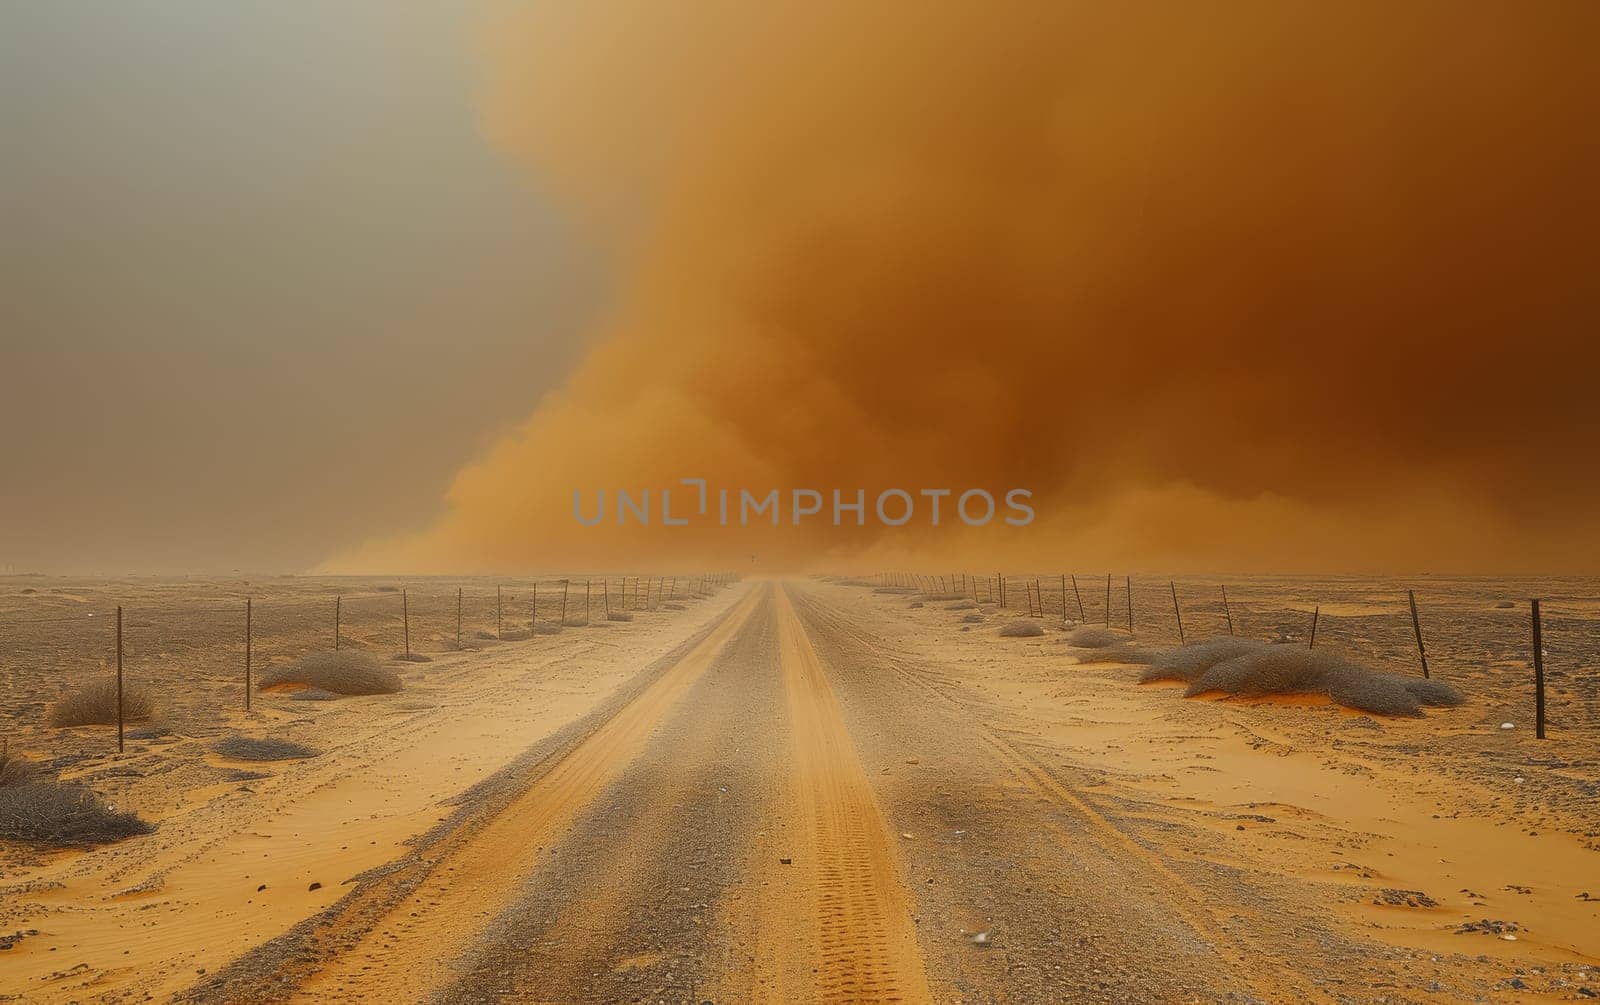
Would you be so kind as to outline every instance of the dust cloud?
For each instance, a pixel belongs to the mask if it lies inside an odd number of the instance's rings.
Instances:
[[[435,523],[406,538],[368,542],[330,567],[501,570],[533,566],[918,567],[1044,559],[1139,568],[1600,570],[1600,495],[1596,265],[1600,6],[1591,4],[1023,3],[653,3],[600,0],[505,9],[483,31],[485,132],[610,249],[619,291],[584,360],[517,430],[460,471]],[[1030,487],[1039,518],[1032,526],[863,528],[580,527],[572,517],[573,490],[660,488],[697,475],[731,488]]]

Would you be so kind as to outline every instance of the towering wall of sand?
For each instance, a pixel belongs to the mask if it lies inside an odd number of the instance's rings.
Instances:
[[[1600,7],[1590,4],[1229,5],[1012,3],[595,3],[518,6],[484,28],[486,133],[605,243],[616,262],[616,300],[564,391],[534,404],[527,422],[461,471],[436,523],[409,538],[368,543],[336,566],[492,569],[574,561],[796,565],[809,562],[994,561],[1052,550],[1091,562],[1204,566],[1600,567],[1600,538],[1581,519],[1600,499],[1600,411],[1592,407],[1600,155],[1593,123]],[[1040,519],[1026,530],[942,528],[578,528],[571,492],[669,485],[692,475],[734,487],[1032,487]]]

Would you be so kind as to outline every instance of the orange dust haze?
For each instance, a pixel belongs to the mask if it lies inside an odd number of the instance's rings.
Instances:
[[[605,241],[617,271],[616,298],[585,359],[519,428],[461,471],[436,522],[409,538],[371,542],[333,567],[500,570],[561,565],[768,568],[1083,562],[1122,568],[1600,570],[1600,407],[1596,406],[1600,146],[1600,5],[1581,3],[887,3],[597,2],[516,7],[486,29],[484,118],[489,136]],[[579,527],[572,491],[661,488],[686,476],[736,488],[1031,488],[1038,519],[1030,526],[785,527]]]

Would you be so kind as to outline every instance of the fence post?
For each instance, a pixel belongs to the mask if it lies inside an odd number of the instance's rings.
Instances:
[[[1542,652],[1542,629],[1540,607],[1540,600],[1536,598],[1531,603],[1535,680],[1535,694],[1536,738],[1545,739],[1545,703],[1544,672]]]
[[[537,611],[538,589],[538,581],[536,577],[533,584],[531,607],[532,617],[532,625],[533,629],[537,630]]]
[[[610,620],[611,610],[609,600],[609,575],[603,579],[603,594],[606,619]]]
[[[1104,619],[1105,627],[1109,627],[1111,605],[1112,575],[1108,572],[1106,582],[1105,605],[1105,615]]]
[[[1080,624],[1086,624],[1086,614],[1079,589],[1075,578],[1075,574],[1071,574],[1071,580],[1077,605],[1080,610]]]
[[[1131,636],[1134,632],[1134,614],[1133,599],[1131,589],[1131,576],[1125,577],[1126,591],[1128,614],[1128,631]]]
[[[586,578],[585,597],[585,609],[584,624],[586,625],[592,620],[591,593],[591,588],[592,580]]]
[[[1181,612],[1175,590],[1175,583],[1169,580],[1169,585],[1172,595],[1174,609],[1180,640],[1180,645],[1185,644],[1185,635],[1181,616]]]
[[[1229,634],[1231,636],[1235,635],[1234,624],[1231,615],[1231,609],[1226,596],[1226,591],[1225,584],[1221,584],[1221,589],[1222,599],[1226,616]]]
[[[998,585],[998,602],[1002,611],[1006,608],[1005,587],[1005,582],[1003,576],[997,572],[996,577],[996,581]]]
[[[1315,641],[1320,612],[1320,605],[1317,605],[1314,609],[1313,621],[1311,627],[1310,638],[1308,648],[1314,648]]]
[[[501,639],[502,631],[502,586],[497,584],[496,605],[496,637],[497,641]]]
[[[569,580],[564,579],[562,597],[560,626],[564,628],[566,625],[566,615]]]
[[[409,632],[409,617],[408,590],[402,590],[403,613],[404,641],[405,656],[410,657]]]
[[[246,604],[245,647],[245,662],[244,666],[245,688],[245,709],[248,713],[251,708],[252,668],[252,633],[253,623],[252,598],[247,597]]]
[[[1066,599],[1067,582],[1065,574],[1061,574],[1060,585],[1062,596],[1062,626],[1065,627],[1068,623],[1068,617]]]
[[[1424,678],[1429,678],[1429,671],[1417,607],[1413,590],[1408,590],[1408,596],[1412,621]]]
[[[341,646],[342,595],[336,597],[335,622],[335,651],[339,650]]]
[[[459,652],[461,645],[462,619],[462,588],[458,586],[457,607],[456,647]]]
[[[119,753],[124,752],[123,647],[123,608],[119,605],[116,612],[116,670],[118,749]]]

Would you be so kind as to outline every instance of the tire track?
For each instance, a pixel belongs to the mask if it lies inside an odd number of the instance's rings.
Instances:
[[[765,591],[755,589],[715,623],[640,675],[638,682],[590,716],[537,747],[470,793],[458,813],[423,838],[410,856],[358,878],[356,887],[329,911],[247,954],[179,997],[198,1002],[269,1001],[355,1001],[372,992],[374,978],[384,987],[405,987],[409,997],[420,998],[451,977],[450,964],[469,949],[482,926],[507,903],[519,879],[529,873],[563,827],[625,769],[644,746],[653,728],[678,702],[760,605]]]
[[[814,863],[818,952],[815,993],[822,1002],[932,1002],[894,845],[841,716],[837,700],[783,586],[776,591],[780,651],[794,742],[793,766],[802,827],[809,837],[809,861]],[[762,970],[782,965],[782,960],[768,960]]]
[[[1002,737],[966,703],[926,680],[906,655],[889,652],[882,639],[869,636],[845,614],[815,598],[801,594],[796,601],[807,621],[863,654],[871,654],[872,663],[888,667],[898,680],[952,713],[968,727],[1027,796],[1059,807],[1100,837],[1105,847],[1135,860],[1140,868],[1158,880],[1155,889],[1168,909],[1215,948],[1238,984],[1262,1000],[1336,1000],[1311,982],[1298,979],[1283,963],[1236,939],[1216,917],[1206,897],[1162,859],[1053,776],[1049,769]],[[1041,819],[1064,848],[1071,849],[1083,836],[1047,814]]]

